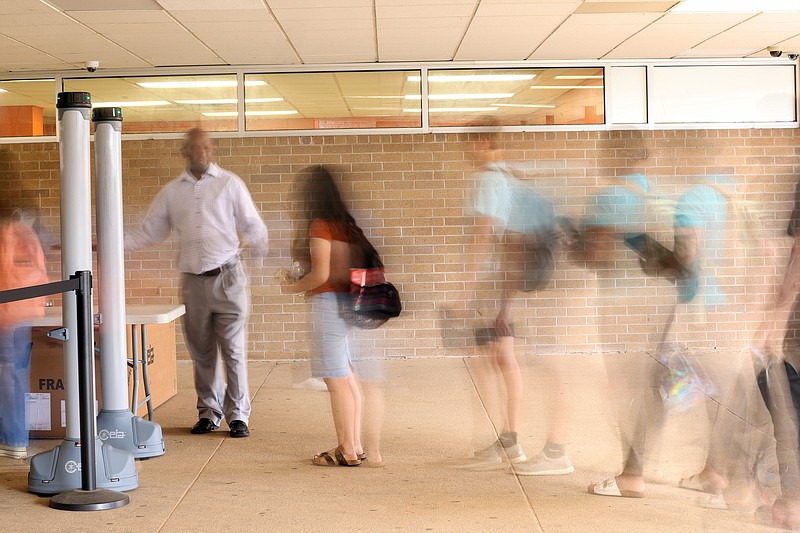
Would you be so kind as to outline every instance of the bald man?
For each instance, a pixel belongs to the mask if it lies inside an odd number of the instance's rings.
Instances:
[[[199,128],[187,132],[180,154],[187,160],[187,168],[179,177],[169,183],[159,192],[139,228],[125,235],[125,252],[160,243],[175,229],[179,248],[177,265],[181,273],[181,295],[187,311],[183,319],[185,339],[194,364],[194,381],[197,397],[198,421],[190,431],[194,434],[204,434],[216,430],[225,417],[232,437],[249,437],[250,402],[247,376],[246,325],[249,309],[249,298],[246,275],[239,257],[240,248],[245,244],[260,254],[266,254],[268,245],[267,228],[257,211],[247,188],[240,177],[212,162],[214,146],[208,134]],[[240,243],[239,233],[244,236],[246,243]]]

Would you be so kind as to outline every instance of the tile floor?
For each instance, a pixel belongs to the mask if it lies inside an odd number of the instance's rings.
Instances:
[[[754,521],[752,501],[741,501],[731,510],[704,509],[696,503],[703,494],[677,488],[677,479],[698,470],[703,460],[705,426],[698,412],[670,419],[663,430],[658,460],[647,471],[661,481],[648,484],[646,498],[637,500],[591,496],[585,491],[588,484],[615,472],[621,459],[614,419],[610,414],[603,359],[582,354],[563,361],[569,393],[562,399],[570,405],[569,453],[576,470],[573,474],[554,477],[525,477],[513,475],[508,467],[481,473],[453,468],[458,461],[471,455],[475,445],[491,443],[492,429],[463,358],[447,358],[386,361],[384,391],[386,406],[382,445],[386,468],[324,468],[311,465],[312,454],[332,447],[335,442],[327,392],[294,389],[291,385],[309,376],[304,362],[252,363],[250,377],[253,410],[250,439],[231,439],[224,430],[196,437],[187,431],[195,420],[191,365],[178,364],[178,395],[156,410],[156,421],[162,425],[167,451],[165,456],[137,463],[140,487],[130,493],[130,504],[120,509],[96,512],[72,512],[49,509],[47,499],[27,493],[28,466],[23,461],[0,458],[0,517],[10,531],[121,531],[128,532],[303,531],[326,532],[355,531],[389,531],[700,532],[777,531]],[[544,393],[550,377],[541,364],[551,355],[523,360],[526,393],[520,441],[532,457],[544,444],[546,421]],[[30,447],[35,453],[52,447],[60,441],[35,440]]]

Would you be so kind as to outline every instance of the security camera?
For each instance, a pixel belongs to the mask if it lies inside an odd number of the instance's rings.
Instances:
[[[99,61],[87,61],[85,65],[87,71],[91,73],[94,73],[99,67]]]
[[[773,47],[769,47],[768,50],[771,57],[776,58],[780,57],[783,53],[783,51],[779,49]]]
[[[792,52],[791,52],[787,54],[787,56],[788,58],[793,61],[798,59],[799,56],[800,58],[800,53]]]

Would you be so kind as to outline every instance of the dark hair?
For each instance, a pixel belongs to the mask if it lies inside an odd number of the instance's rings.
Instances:
[[[354,219],[345,205],[338,188],[330,172],[323,165],[317,165],[306,168],[303,172],[306,180],[302,189],[303,202],[304,202],[307,220],[309,224],[316,219],[321,219],[356,224]]]
[[[303,172],[305,181],[300,189],[305,209],[305,231],[299,238],[308,243],[308,230],[314,220],[323,220],[343,223],[347,228],[350,242],[356,245],[367,255],[374,254],[374,262],[380,263],[377,253],[368,240],[345,205],[340,192],[329,170],[320,164],[305,168]],[[354,266],[363,261],[355,260]],[[381,266],[379,263],[374,266]]]

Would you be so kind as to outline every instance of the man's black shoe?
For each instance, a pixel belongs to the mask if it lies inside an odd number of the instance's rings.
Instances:
[[[195,424],[191,430],[191,434],[206,434],[215,430],[219,427],[211,421],[213,420],[206,418],[200,418],[200,420]]]
[[[244,437],[248,437],[250,434],[248,427],[246,423],[240,420],[233,420],[230,425],[230,436],[235,438]]]

